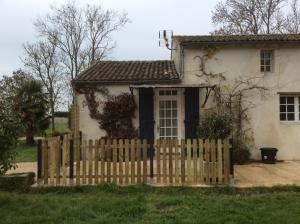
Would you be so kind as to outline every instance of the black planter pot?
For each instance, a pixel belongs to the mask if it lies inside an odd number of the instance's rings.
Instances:
[[[266,164],[275,164],[276,162],[276,157],[278,149],[274,148],[261,148],[260,151],[261,149],[261,154],[262,162]]]

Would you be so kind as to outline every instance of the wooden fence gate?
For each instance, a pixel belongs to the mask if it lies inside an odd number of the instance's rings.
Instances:
[[[201,139],[173,140],[158,140],[153,147],[155,156],[149,158],[147,154],[149,146],[147,140],[133,139],[116,139],[82,140],[78,138],[74,138],[70,135],[66,135],[62,137],[54,137],[39,141],[38,148],[38,183],[48,185],[78,185],[108,183],[114,183],[122,185],[145,183],[143,184],[153,184],[167,186],[179,186],[205,184],[205,185],[228,184],[230,173],[230,156],[229,152],[230,148],[229,140],[205,140]]]

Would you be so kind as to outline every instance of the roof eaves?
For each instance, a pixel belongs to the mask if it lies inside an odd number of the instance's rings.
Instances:
[[[177,79],[165,79],[157,80],[159,79],[140,80],[134,81],[136,80],[83,80],[85,81],[79,80],[74,80],[72,81],[72,85],[111,85],[115,85],[134,84],[143,84],[162,83],[177,83],[181,82],[181,79],[179,78]]]

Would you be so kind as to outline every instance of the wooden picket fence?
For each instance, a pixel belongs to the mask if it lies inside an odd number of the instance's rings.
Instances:
[[[203,184],[207,185],[228,184],[230,173],[230,160],[229,153],[230,145],[228,139],[222,140],[216,140],[190,139],[178,141],[179,140],[159,140],[152,146],[147,143],[147,140],[133,139],[116,139],[82,140],[78,137],[74,138],[70,134],[63,137],[54,137],[39,141],[38,160],[38,183],[48,185],[78,185],[108,183],[114,183],[122,185],[145,183],[143,184],[154,184],[168,186],[194,185]]]

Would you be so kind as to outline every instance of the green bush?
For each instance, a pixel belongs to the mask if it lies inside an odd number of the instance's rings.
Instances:
[[[0,176],[5,174],[7,170],[8,170],[15,167],[14,163],[15,155],[16,157],[16,153],[14,150],[14,146],[15,148],[17,142],[18,132],[20,129],[17,120],[12,117],[4,115],[3,116],[0,109],[0,163]]]
[[[242,142],[238,141],[233,141],[233,146],[232,144],[233,150],[233,158],[232,158],[234,163],[237,164],[244,164],[248,162],[250,158],[250,153],[248,148]]]
[[[207,116],[205,118],[201,123],[199,128],[198,129],[198,135],[200,138],[209,139],[224,139],[230,136],[230,135],[232,128],[231,121],[230,117],[226,114],[222,114],[214,112],[215,113],[211,113]]]

